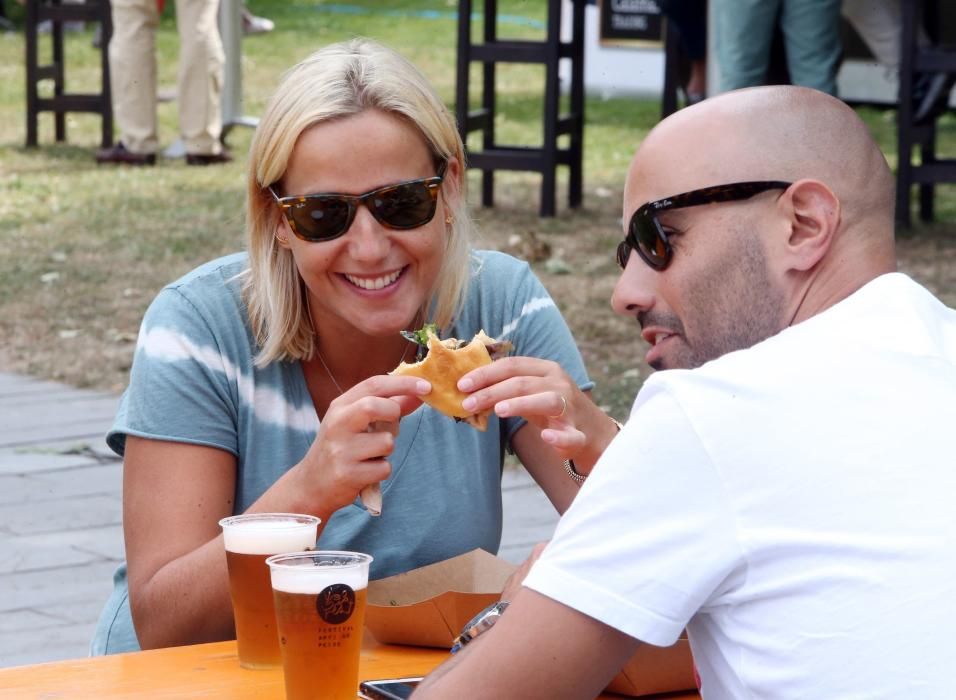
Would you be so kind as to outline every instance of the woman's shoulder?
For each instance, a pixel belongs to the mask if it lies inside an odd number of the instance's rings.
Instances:
[[[472,276],[465,304],[458,318],[456,331],[467,335],[481,328],[496,337],[507,329],[508,324],[531,308],[553,306],[553,301],[527,262],[502,252],[490,250],[475,250],[472,257]]]
[[[512,278],[516,275],[533,275],[529,264],[525,261],[500,251],[487,249],[472,250],[472,270],[475,277],[491,277],[507,279]]]
[[[471,256],[471,269],[463,312],[467,315],[468,311],[486,314],[492,309],[502,312],[519,296],[523,296],[523,290],[528,287],[529,281],[536,281],[535,277],[527,263],[505,253],[493,250],[473,250]]]
[[[223,282],[231,282],[247,268],[248,262],[247,252],[238,252],[211,260],[200,265],[167,285],[166,288],[181,289],[209,286],[222,287]]]
[[[541,284],[535,273],[527,262],[502,252],[493,250],[475,250],[472,254],[472,270],[470,282],[469,296],[477,296],[499,303],[507,299],[512,299],[528,290],[537,289]]]
[[[241,297],[241,282],[238,278],[247,267],[247,257],[245,253],[236,253],[204,263],[164,287],[153,301],[147,314],[147,325],[193,326],[197,324],[223,327],[242,326],[246,324],[244,306]]]

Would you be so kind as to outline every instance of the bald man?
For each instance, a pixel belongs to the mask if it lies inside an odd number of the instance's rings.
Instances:
[[[605,451],[549,543],[498,621],[429,678],[415,698],[594,698],[642,643],[666,647],[687,628],[706,698],[950,698],[956,646],[956,507],[956,313],[894,268],[893,180],[884,158],[854,111],[825,94],[804,88],[770,87],[731,92],[679,112],[658,125],[641,145],[630,167],[624,195],[625,240],[618,251],[624,269],[611,300],[616,312],[636,318],[650,347],[646,360],[659,369],[640,391],[626,427]]]

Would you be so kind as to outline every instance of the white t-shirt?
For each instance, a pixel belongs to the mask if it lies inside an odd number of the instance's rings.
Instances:
[[[956,667],[956,314],[903,274],[882,275],[836,306],[747,350],[731,353],[698,369],[659,372],[649,379],[635,402],[629,422],[596,466],[525,585],[645,642],[668,646],[687,627],[706,698],[953,698]]]

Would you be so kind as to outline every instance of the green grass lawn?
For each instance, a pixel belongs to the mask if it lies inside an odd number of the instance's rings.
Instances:
[[[163,284],[205,260],[243,245],[242,205],[245,158],[251,131],[235,128],[227,140],[237,159],[232,164],[207,168],[186,167],[181,160],[162,160],[154,169],[96,167],[92,155],[99,143],[100,119],[91,115],[69,115],[67,144],[54,144],[52,114],[41,115],[39,149],[26,149],[24,47],[22,33],[0,34],[0,274],[0,370],[26,372],[83,386],[120,390],[124,384],[139,321],[148,302]],[[637,359],[643,355],[633,322],[617,320],[606,303],[617,271],[611,257],[620,233],[620,204],[624,173],[634,149],[660,115],[656,100],[588,99],[585,144],[585,201],[581,211],[567,211],[564,188],[559,191],[559,216],[551,221],[537,218],[539,177],[525,172],[496,175],[496,208],[477,208],[478,172],[470,175],[471,197],[485,246],[514,250],[533,235],[551,246],[552,255],[570,263],[570,274],[558,274],[541,263],[535,267],[567,315],[598,385],[595,395],[621,417],[647,370]],[[244,39],[242,60],[244,113],[259,114],[280,73],[321,46],[357,35],[370,36],[403,52],[427,74],[447,103],[453,107],[456,32],[454,0],[349,0],[337,3],[296,0],[248,0],[252,11],[275,20],[275,32]],[[956,306],[956,187],[940,187],[936,207],[941,224],[920,226],[900,238],[901,266]],[[541,144],[542,68],[514,65],[499,68],[497,128],[500,140],[516,144]],[[91,45],[92,30],[67,35],[67,90],[96,92],[99,84],[99,53]],[[540,0],[499,0],[500,36],[542,39],[545,3]],[[178,39],[169,0],[158,40],[160,87],[166,91],[175,87]],[[862,108],[861,113],[894,165],[895,112]],[[177,139],[176,104],[159,105],[161,143],[165,146]],[[956,119],[943,118],[940,139],[944,150],[956,151]],[[22,23],[22,7],[6,2],[14,22]],[[48,38],[40,43],[48,55]]]

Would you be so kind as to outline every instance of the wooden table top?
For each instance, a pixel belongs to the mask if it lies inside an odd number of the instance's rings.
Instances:
[[[219,698],[233,700],[284,700],[284,687],[281,669],[247,670],[239,666],[235,641],[228,641],[0,669],[0,698],[58,700],[72,698],[107,700],[120,698],[157,699]],[[360,679],[376,679],[425,675],[449,657],[446,650],[371,643],[363,647],[360,669]],[[698,693],[667,694],[668,700],[699,700]],[[617,695],[602,695],[601,698],[621,698]]]

